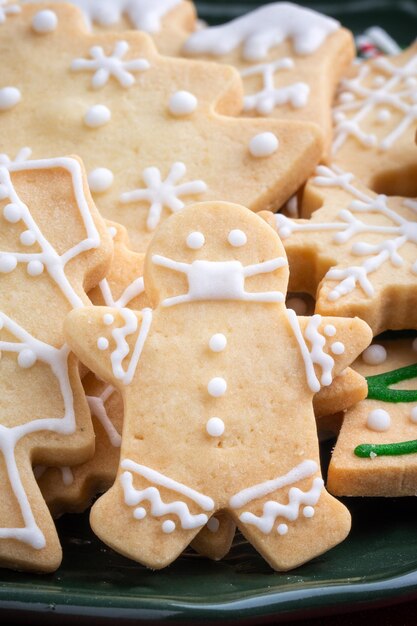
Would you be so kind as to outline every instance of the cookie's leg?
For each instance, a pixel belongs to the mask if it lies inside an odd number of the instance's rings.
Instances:
[[[331,496],[323,489],[315,506],[301,501],[299,506],[293,506],[297,492],[290,490],[290,494],[280,494],[279,501],[275,493],[261,501],[252,502],[232,513],[240,530],[271,566],[274,570],[285,571],[297,567],[328,550],[344,540],[349,532],[351,524],[350,514],[344,505]]]

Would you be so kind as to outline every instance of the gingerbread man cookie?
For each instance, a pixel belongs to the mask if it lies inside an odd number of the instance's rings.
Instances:
[[[355,50],[352,34],[333,19],[309,9],[285,2],[276,2],[256,9],[223,25],[206,28],[191,35],[184,45],[184,54],[209,59],[232,65],[238,69],[243,80],[245,93],[244,114],[270,116],[280,119],[314,121],[319,125],[325,135],[325,152],[329,150],[332,137],[332,120],[331,109],[337,85],[354,58]]]
[[[283,215],[264,214],[270,223],[274,224],[284,244],[290,263],[290,290],[307,292],[317,297],[316,308],[317,313],[347,316],[358,315],[371,326],[375,335],[387,329],[400,329],[417,327],[417,294],[416,287],[417,265],[417,200],[388,197],[376,194],[368,189],[350,173],[344,172],[335,167],[331,168],[320,165],[314,178],[309,181],[304,194],[304,207],[306,215],[311,214],[310,219],[292,220]],[[397,306],[391,306],[394,297]]]
[[[0,25],[0,50],[2,61],[2,85],[0,89],[0,150],[11,157],[24,147],[31,148],[35,157],[48,153],[52,144],[56,153],[78,152],[89,171],[89,183],[98,207],[104,216],[126,226],[135,251],[144,251],[160,221],[193,200],[221,199],[246,203],[254,211],[278,208],[295,192],[318,161],[321,153],[321,134],[314,124],[274,120],[233,118],[225,115],[240,113],[242,102],[241,82],[236,71],[229,67],[204,62],[160,57],[148,35],[137,32],[94,34],[86,32],[82,17],[76,8],[67,4],[39,5],[23,5],[21,12]],[[56,27],[48,33],[39,33],[34,25],[35,17],[49,5],[56,17]],[[235,183],[239,171],[239,184]]]
[[[354,364],[355,369],[367,376],[369,390],[368,397],[346,413],[340,434],[329,467],[328,486],[332,493],[351,496],[415,496],[417,487],[417,340],[412,337],[383,340],[377,339]]]
[[[1,387],[0,442],[0,482],[2,494],[2,505],[0,515],[0,566],[47,572],[58,568],[61,558],[61,550],[53,522],[33,475],[32,464],[64,464],[80,463],[93,454],[94,442],[89,412],[79,377],[77,361],[64,341],[63,324],[67,311],[90,304],[84,290],[94,287],[107,271],[111,258],[111,241],[106,228],[91,200],[85,175],[79,161],[74,158],[60,158],[0,165],[0,209],[2,224],[0,236],[0,383]]]
[[[114,486],[92,506],[91,528],[114,549],[152,568],[162,568],[174,560],[216,512],[225,510],[273,568],[283,570],[295,567],[343,540],[351,527],[348,510],[325,491],[320,473],[316,428],[312,405],[313,394],[343,371],[371,340],[370,328],[360,319],[321,318],[299,318],[285,307],[288,270],[285,252],[275,232],[260,217],[241,206],[214,202],[190,206],[160,226],[146,255],[144,278],[147,296],[153,308],[137,313],[105,307],[88,308],[68,315],[65,331],[71,346],[90,369],[122,391],[125,410],[120,466]]]

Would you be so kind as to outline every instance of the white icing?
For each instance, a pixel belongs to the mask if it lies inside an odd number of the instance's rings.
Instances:
[[[169,173],[166,179],[162,180],[161,171],[156,167],[149,167],[144,170],[142,174],[142,178],[146,185],[146,189],[136,189],[132,191],[121,194],[120,199],[123,203],[139,202],[143,201],[148,202],[150,206],[147,221],[147,226],[148,230],[154,230],[159,223],[161,217],[162,209],[166,208],[170,210],[174,213],[183,209],[186,204],[179,198],[184,195],[197,194],[203,193],[207,191],[207,186],[202,180],[196,180],[176,185],[186,173],[186,167],[184,163],[177,162],[172,165]]]
[[[353,79],[342,80],[341,87],[350,99],[344,98],[335,111],[353,115],[336,123],[333,147],[333,154],[337,153],[350,136],[355,137],[364,148],[378,148],[382,150],[389,150],[393,145],[410,127],[414,125],[417,118],[417,103],[415,87],[407,81],[411,78],[417,78],[417,55],[415,55],[402,66],[396,66],[386,58],[377,57],[370,63],[362,65],[357,76]],[[373,134],[363,130],[360,124],[372,118],[374,112],[380,122],[388,122],[391,116],[391,109],[402,115],[400,121],[380,140]],[[374,81],[373,87],[364,85],[372,70],[380,70],[379,81]]]
[[[296,54],[303,55],[312,54],[319,49],[329,35],[339,28],[339,22],[314,11],[286,2],[270,3],[224,25],[207,28],[192,34],[187,41],[184,47],[185,51],[191,54],[211,54],[217,56],[222,56],[228,54],[242,45],[242,55],[245,60],[253,61],[265,58],[272,48],[279,45],[288,39],[292,40],[293,47]]]
[[[22,232],[19,238],[22,245],[29,246],[33,245],[36,241],[36,237],[34,233],[30,231],[26,231]]]
[[[294,108],[298,109],[306,106],[308,102],[310,92],[310,88],[305,82],[300,82],[281,87],[275,87],[275,73],[280,70],[294,68],[294,63],[292,59],[286,57],[269,63],[261,64],[247,68],[241,71],[241,75],[243,79],[256,75],[261,75],[263,85],[262,89],[253,94],[245,95],[244,100],[244,111],[255,111],[261,115],[269,115],[275,107],[289,104]]]
[[[16,15],[21,12],[21,7],[16,3],[8,3],[8,0],[0,0],[0,25],[4,23],[9,15]]]
[[[169,98],[168,108],[171,114],[177,117],[181,117],[189,115],[195,111],[197,107],[198,103],[197,98],[191,93],[187,91],[177,91]]]
[[[135,78],[132,72],[142,72],[149,69],[150,65],[148,61],[142,58],[127,60],[122,60],[129,49],[129,44],[125,41],[117,41],[111,54],[108,57],[101,46],[94,46],[89,50],[91,59],[78,58],[72,61],[71,68],[74,71],[90,71],[94,72],[92,77],[91,84],[94,89],[98,89],[104,86],[112,75],[118,81],[121,86],[127,88],[132,86],[135,82]]]
[[[60,468],[62,477],[63,484],[66,486],[69,486],[73,484],[74,480],[74,476],[71,468],[69,467],[64,466]]]
[[[213,335],[212,335],[209,341],[209,346],[210,350],[217,353],[222,351],[226,348],[227,344],[227,339],[225,335],[221,333],[217,333]]]
[[[31,276],[37,276],[43,273],[44,269],[44,264],[37,260],[33,260],[35,261],[30,261],[27,265],[27,273]]]
[[[21,163],[26,161],[31,157],[32,151],[29,147],[25,147],[20,149],[13,160],[6,154],[0,154],[0,166],[8,167],[9,163]],[[0,198],[3,199],[6,197],[1,195],[1,188],[0,190]]]
[[[91,128],[97,128],[102,126],[106,124],[110,121],[111,117],[111,113],[110,109],[106,106],[101,104],[90,106],[84,117],[84,121],[85,125]]]
[[[32,20],[32,28],[36,33],[41,34],[47,34],[53,32],[56,28],[58,23],[58,19],[56,13],[50,10],[42,10],[35,14]]]
[[[311,518],[313,517],[315,513],[315,509],[311,506],[305,506],[303,510],[303,516],[307,518]]]
[[[336,327],[333,325],[329,324],[325,326],[324,330],[324,334],[329,337],[331,337],[335,336],[336,332]]]
[[[142,310],[142,321],[138,335],[135,342],[128,366],[126,370],[123,365],[124,359],[130,355],[130,348],[126,337],[136,332],[138,325],[138,320],[136,314],[132,311],[126,308],[121,308],[119,311],[125,322],[124,326],[116,328],[112,331],[112,336],[116,343],[116,348],[111,354],[111,360],[113,372],[115,378],[122,381],[124,385],[130,384],[136,371],[137,365],[143,350],[152,322],[152,311],[149,307]]]
[[[5,111],[11,109],[19,103],[21,99],[21,93],[19,89],[15,87],[11,86],[7,86],[0,89],[0,111]]]
[[[103,317],[103,321],[105,324],[106,325],[110,325],[114,323],[114,316],[110,314],[105,314]]]
[[[385,30],[378,26],[374,26],[367,29],[364,34],[367,37],[382,51],[387,54],[391,55],[395,55],[401,53],[401,49],[398,45],[393,39]]]
[[[157,517],[173,514],[179,518],[182,528],[187,530],[201,527],[207,523],[209,517],[205,514],[192,515],[186,502],[179,500],[167,503],[162,500],[159,489],[153,486],[139,491],[133,487],[133,473],[137,474],[152,483],[170,490],[186,497],[205,511],[211,511],[216,507],[213,500],[189,487],[170,478],[152,469],[125,458],[121,463],[121,468],[125,470],[120,478],[124,494],[125,503],[129,506],[136,506],[145,501],[150,502],[152,516]]]
[[[114,299],[107,279],[103,279],[99,284],[99,287],[106,305],[110,307],[119,308],[124,308],[133,300],[144,292],[144,284],[143,277],[138,277],[129,284],[117,300]],[[112,314],[106,314],[106,318],[108,321]],[[113,322],[104,322],[109,325]]]
[[[237,229],[233,229],[228,235],[228,242],[234,247],[240,247],[244,246],[247,242],[247,237],[245,233],[241,230]]]
[[[97,341],[97,345],[98,349],[103,350],[104,350],[108,349],[109,345],[109,341],[104,337],[99,337]]]
[[[383,195],[372,197],[356,188],[352,183],[354,175],[320,165],[316,171],[317,175],[313,180],[314,185],[339,188],[350,194],[353,200],[348,207],[341,210],[338,215],[340,221],[324,223],[315,222],[313,217],[310,221],[292,220],[281,214],[275,214],[275,220],[278,233],[283,240],[298,232],[316,232],[335,231],[333,239],[335,244],[344,245],[357,235],[367,233],[378,234],[386,236],[379,244],[356,241],[351,245],[350,254],[360,257],[369,256],[362,264],[343,268],[331,268],[326,275],[327,280],[339,282],[328,294],[328,300],[333,301],[351,293],[358,285],[369,298],[376,292],[368,276],[379,269],[389,260],[395,269],[404,266],[404,260],[399,251],[407,243],[417,244],[417,223],[407,219],[398,212],[389,207],[387,197]],[[366,214],[382,216],[384,225],[365,222],[359,218]],[[417,215],[417,202],[410,199],[404,199],[403,206],[409,208]],[[417,273],[417,261],[411,267],[412,273]],[[385,225],[387,218],[393,225]]]
[[[238,261],[216,262],[201,260],[197,260],[190,264],[176,261],[160,255],[152,255],[152,262],[157,265],[183,273],[188,277],[189,293],[165,299],[162,303],[163,306],[173,306],[181,303],[208,300],[230,300],[260,302],[281,302],[285,299],[281,292],[245,292],[245,277],[272,272],[287,265],[287,259],[279,257],[257,264],[244,266]]]
[[[413,423],[417,423],[417,406],[416,406],[412,408],[410,412],[410,419]]]
[[[229,504],[233,509],[241,508],[254,500],[264,497],[277,490],[300,481],[306,478],[312,477],[317,472],[319,468],[316,462],[311,460],[307,460],[302,462],[291,470],[286,474],[273,479],[245,489],[236,494],[230,499]]]
[[[206,425],[206,430],[208,434],[212,437],[219,437],[224,434],[225,426],[224,421],[217,417],[214,417],[209,419]]]
[[[326,340],[324,336],[320,334],[318,329],[323,318],[319,315],[313,315],[309,320],[303,336],[298,319],[294,311],[287,309],[287,316],[295,337],[299,345],[304,362],[307,381],[310,390],[317,393],[322,386],[329,386],[333,379],[332,372],[334,365],[334,359],[322,349],[326,346]],[[315,364],[319,365],[323,372],[319,381],[315,371]],[[311,351],[307,346],[305,339],[307,339],[311,345]]]
[[[24,369],[27,369],[31,367],[36,363],[37,359],[36,353],[31,349],[23,348],[19,353],[17,359],[19,366]]]
[[[113,447],[121,447],[121,437],[115,428],[107,412],[105,405],[106,401],[108,400],[115,390],[111,385],[107,385],[99,396],[86,396],[87,401],[91,412],[99,421],[104,429],[108,437],[110,442]]]
[[[387,352],[383,345],[373,344],[366,349],[362,354],[362,359],[366,364],[371,365],[377,365],[381,364],[385,362],[387,358]]]
[[[277,530],[278,534],[282,535],[282,536],[287,534],[288,532],[288,525],[283,523],[277,526]]]
[[[385,432],[389,430],[391,425],[391,419],[390,414],[386,411],[382,409],[375,409],[368,414],[367,421],[367,427],[371,430],[378,432]]]
[[[186,241],[186,245],[191,249],[192,249],[196,250],[201,248],[205,243],[205,239],[204,235],[200,232],[195,231],[189,234]]]
[[[115,25],[121,21],[123,15],[125,15],[135,29],[144,31],[153,34],[161,31],[161,19],[179,4],[182,0],[69,0],[71,4],[78,6],[83,13],[87,26],[91,29],[92,22],[102,26],[108,26]],[[36,1],[38,0],[23,0],[26,2]],[[57,3],[65,0],[53,0]]]
[[[227,383],[224,378],[220,377],[213,377],[209,382],[207,388],[209,395],[216,398],[223,396],[227,390]]]
[[[269,132],[264,132],[255,136],[250,140],[249,145],[249,150],[251,155],[256,158],[262,158],[270,156],[275,153],[279,146],[279,142],[277,138],[273,133]]]
[[[331,349],[332,353],[336,355],[340,355],[344,353],[345,351],[345,347],[343,343],[341,342],[336,342],[331,345]]]
[[[114,180],[114,176],[111,170],[106,168],[101,167],[93,170],[88,174],[88,182],[91,192],[96,193],[102,193],[108,190],[112,185]]]
[[[162,531],[167,534],[168,534],[172,533],[175,529],[176,528],[176,524],[171,520],[167,520],[162,523]]]

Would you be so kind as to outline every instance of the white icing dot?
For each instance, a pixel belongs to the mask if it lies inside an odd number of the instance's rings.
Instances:
[[[20,220],[22,215],[19,206],[13,203],[10,203],[5,206],[3,210],[3,215],[6,220],[11,223],[16,223]]]
[[[56,29],[58,23],[58,19],[56,13],[50,10],[42,10],[35,14],[32,20],[32,27],[35,32],[39,34],[46,34],[52,32]]]
[[[26,246],[30,246],[32,245],[36,242],[36,238],[35,234],[31,231],[29,230],[25,230],[27,231],[22,232],[20,236],[20,240],[22,244]]]
[[[17,105],[21,99],[21,93],[19,89],[11,86],[8,86],[0,89],[0,111],[2,111],[10,109]]]
[[[103,316],[103,320],[104,324],[109,325],[111,325],[114,321],[114,316],[110,314],[106,314]]]
[[[205,238],[203,234],[200,232],[196,231],[191,233],[187,236],[186,243],[189,249],[200,249],[205,243]]]
[[[277,530],[278,534],[283,535],[287,534],[288,530],[288,526],[285,524],[279,524],[277,528]]]
[[[308,518],[312,518],[313,517],[315,513],[315,509],[311,506],[305,506],[303,510],[303,513],[304,517]]]
[[[220,333],[213,334],[209,341],[209,347],[211,351],[216,352],[220,352],[224,350],[226,348],[227,344],[227,339],[224,334]]]
[[[217,532],[219,528],[220,524],[219,520],[215,517],[211,517],[208,521],[207,524],[207,528],[213,533]]]
[[[332,353],[336,355],[340,355],[344,353],[345,351],[345,347],[343,343],[341,342],[336,342],[332,344],[331,349]]]
[[[109,345],[109,341],[104,337],[99,337],[97,341],[97,345],[98,349],[102,350],[106,350],[107,349]]]
[[[324,333],[326,336],[331,337],[335,336],[336,332],[336,327],[330,324],[327,324],[324,329]]]
[[[163,522],[162,527],[163,532],[167,534],[171,534],[175,529],[176,528],[176,524],[171,520],[167,520]]]
[[[0,256],[0,272],[3,273],[8,273],[12,271],[16,268],[17,264],[17,260],[13,255],[9,254],[4,254]]]
[[[279,235],[281,239],[284,239],[290,236],[292,233],[291,229],[288,227],[281,227],[279,230]]]
[[[101,193],[106,191],[110,188],[113,183],[114,177],[112,171],[106,168],[96,168],[89,173],[88,178],[88,183],[91,191],[97,193]]]
[[[37,359],[36,358],[36,353],[31,350],[26,348],[21,351],[20,352],[18,356],[18,363],[21,368],[26,369],[27,369],[33,366]]]
[[[370,459],[372,460],[376,458],[377,456],[377,454],[375,452],[371,451],[369,457],[370,455]]]
[[[4,184],[0,184],[0,200],[1,200],[5,199],[8,195],[8,191],[7,188]]]
[[[376,76],[373,80],[374,85],[377,86],[381,86],[385,84],[386,83],[386,79],[382,76],[378,75],[380,76]]]
[[[212,437],[220,437],[224,433],[225,427],[223,420],[217,417],[213,417],[208,420],[206,424],[206,429],[208,434]]]
[[[366,364],[371,365],[377,365],[381,364],[385,362],[387,358],[387,352],[385,348],[381,345],[377,344],[373,344],[364,351],[362,355],[362,359]]]
[[[413,423],[417,423],[417,406],[416,406],[412,408],[410,414],[410,418]]]
[[[99,104],[90,107],[87,111],[84,117],[84,121],[85,125],[91,128],[97,128],[102,126],[106,124],[110,121],[111,117],[111,112],[109,108],[104,105]]]
[[[116,227],[112,226],[108,228],[108,231],[111,238],[114,239],[117,234],[117,230]]]
[[[335,112],[333,115],[333,119],[335,123],[339,123],[343,122],[346,118],[346,115],[342,112]]]
[[[350,102],[354,99],[354,95],[352,93],[348,92],[341,92],[339,96],[339,102],[342,103],[346,103]]]
[[[301,316],[306,314],[307,310],[307,304],[303,299],[295,297],[292,297],[287,300],[286,304],[287,308],[294,310],[297,315]]]
[[[31,276],[39,276],[44,270],[44,266],[42,262],[35,260],[28,262],[27,269],[27,273]]]
[[[179,117],[188,115],[192,113],[196,110],[198,102],[196,97],[191,93],[187,91],[178,91],[169,98],[168,108],[171,114]]]
[[[387,121],[390,120],[391,116],[391,114],[389,110],[387,109],[383,109],[378,112],[376,117],[377,121],[382,123]]]
[[[375,409],[369,413],[367,420],[367,427],[371,430],[378,432],[383,432],[388,431],[391,425],[391,420],[390,416],[388,412],[382,409]]]
[[[221,397],[226,392],[227,388],[227,384],[223,377],[213,377],[208,384],[208,393],[213,397]]]
[[[279,144],[277,137],[273,133],[269,132],[265,132],[257,135],[253,137],[250,141],[249,146],[249,150],[252,156],[257,158],[270,156],[275,153],[278,148]]]
[[[246,244],[247,242],[247,237],[245,233],[241,230],[237,229],[231,230],[228,236],[228,241],[232,246],[236,247],[240,247]]]
[[[136,519],[140,520],[145,518],[146,516],[146,510],[142,507],[138,507],[134,509],[133,516]]]

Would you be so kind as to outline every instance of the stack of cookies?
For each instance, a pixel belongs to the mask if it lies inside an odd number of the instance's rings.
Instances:
[[[209,558],[219,559],[228,553],[237,527],[275,571],[295,568],[346,539],[351,525],[349,509],[334,496],[405,496],[417,493],[417,146],[417,46],[395,55],[357,61],[352,34],[332,18],[287,2],[271,3],[220,27],[201,25],[189,0],[85,0],[37,2],[0,0],[0,430],[0,566],[47,573],[59,567],[62,553],[53,518],[91,508],[91,528],[102,541],[118,552],[155,570],[171,564],[188,545]],[[330,433],[337,438],[325,486],[320,468],[319,439]]]

